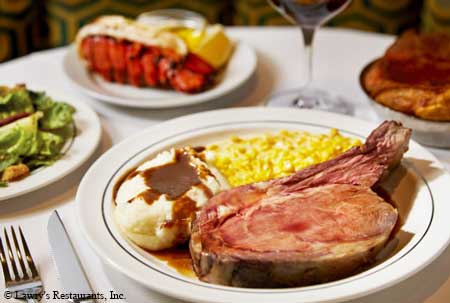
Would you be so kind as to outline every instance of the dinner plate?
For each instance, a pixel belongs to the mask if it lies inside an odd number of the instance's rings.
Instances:
[[[152,127],[110,149],[88,171],[80,184],[76,199],[78,220],[85,237],[101,259],[130,278],[153,290],[184,300],[194,302],[279,302],[288,303],[337,302],[361,297],[395,284],[419,271],[437,257],[449,243],[448,215],[450,208],[448,201],[448,188],[450,177],[432,154],[412,140],[409,149],[401,163],[383,183],[383,187],[397,204],[402,224],[375,265],[360,273],[337,281],[304,287],[273,289],[254,289],[223,286],[205,283],[195,278],[185,276],[124,238],[115,223],[113,217],[114,204],[112,200],[114,186],[127,171],[161,151],[169,148],[187,145],[200,146],[236,135],[243,136],[282,129],[304,130],[314,133],[327,133],[330,128],[337,128],[345,135],[364,139],[377,125],[346,116],[310,110],[298,110],[274,108],[239,108],[206,112],[178,118]]]
[[[9,182],[8,186],[0,189],[0,200],[7,200],[43,187],[62,178],[83,164],[94,152],[100,140],[101,134],[101,127],[99,119],[96,113],[88,106],[76,97],[67,92],[58,92],[57,90],[44,88],[36,85],[27,84],[28,89],[36,91],[45,91],[47,95],[55,100],[65,102],[72,105],[76,110],[74,117],[74,126],[76,130],[76,136],[69,140],[63,148],[63,156],[51,166],[46,167],[42,167],[34,171],[27,177],[19,181]]]
[[[255,52],[251,47],[242,42],[236,42],[233,53],[226,67],[217,77],[217,84],[203,92],[194,94],[187,94],[174,91],[154,88],[139,88],[128,85],[117,84],[104,81],[101,77],[87,71],[84,64],[78,56],[75,46],[70,47],[65,55],[63,63],[65,73],[72,83],[79,89],[88,95],[102,101],[122,106],[144,108],[167,108],[191,105],[200,103],[215,99],[232,91],[247,81],[255,70],[257,61]]]

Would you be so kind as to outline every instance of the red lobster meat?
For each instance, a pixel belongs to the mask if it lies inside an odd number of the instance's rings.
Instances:
[[[128,83],[138,87],[144,86],[168,88],[172,88],[180,92],[191,93],[199,92],[205,90],[211,82],[215,69],[202,59],[194,54],[190,53],[186,56],[182,56],[171,50],[158,47],[147,46],[140,43],[124,40],[120,40],[110,37],[98,35],[85,37],[81,43],[80,55],[87,61],[87,65],[90,70],[100,75],[106,80],[123,84]]]

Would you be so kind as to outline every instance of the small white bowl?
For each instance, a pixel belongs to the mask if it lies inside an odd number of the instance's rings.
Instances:
[[[198,30],[203,30],[207,23],[206,19],[202,15],[195,12],[183,9],[160,9],[142,13],[138,16],[136,20],[141,23],[149,25],[168,25],[184,27],[190,28]]]
[[[392,109],[379,103],[373,99],[365,88],[363,80],[364,76],[369,69],[377,60],[374,60],[364,67],[360,74],[359,80],[361,88],[366,95],[370,105],[374,109],[378,116],[383,119],[400,121],[405,126],[413,129],[413,137],[418,142],[428,146],[442,148],[450,149],[450,122],[444,122],[432,121],[418,118],[414,116],[405,114],[401,112]]]

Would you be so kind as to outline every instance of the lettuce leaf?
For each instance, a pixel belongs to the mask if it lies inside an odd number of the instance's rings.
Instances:
[[[19,162],[19,156],[16,154],[10,154],[3,151],[0,151],[0,172],[4,171],[6,168]]]
[[[41,141],[39,137],[38,125],[38,121],[42,114],[43,113],[38,112],[31,115],[4,126],[0,127],[0,173],[9,166],[20,162],[21,157],[30,156],[37,153],[41,148]]]
[[[24,158],[23,162],[32,170],[41,166],[47,166],[51,165],[58,160],[61,156],[61,151],[66,141],[66,137],[51,132],[39,131],[38,135],[41,145],[39,153],[28,158]]]
[[[50,97],[46,96],[45,93],[39,92],[33,92],[34,98],[33,102],[37,110],[43,112],[44,116],[40,121],[40,125],[41,129],[46,130],[52,130],[56,129],[61,128],[73,122],[73,113],[76,111],[73,107],[66,103],[62,102],[57,102],[53,101]]]
[[[9,93],[3,96],[0,96],[0,105],[6,105],[10,103],[13,98],[14,95],[11,93]]]
[[[37,153],[40,149],[40,141],[38,137],[38,121],[42,116],[42,112],[37,112],[29,116],[18,120],[14,122],[1,127],[0,128],[0,152],[5,152],[12,155],[25,156],[29,156]]]
[[[32,101],[28,92],[26,89],[16,87],[7,92],[2,92],[5,94],[0,94],[0,121],[14,115],[21,113],[34,113],[34,107]]]
[[[30,170],[33,170],[43,166],[49,166],[56,162],[59,158],[60,157],[54,158],[41,157],[37,156],[38,157],[28,158],[24,159],[23,162],[26,166],[27,165]]]
[[[41,143],[41,147],[39,151],[39,155],[49,157],[54,157],[58,156],[65,142],[64,138],[60,136],[50,132],[41,131],[38,133]]]
[[[75,111],[73,107],[65,103],[55,103],[53,106],[44,112],[44,116],[40,122],[42,129],[47,130],[52,130],[56,129],[61,128],[73,122],[73,114]]]

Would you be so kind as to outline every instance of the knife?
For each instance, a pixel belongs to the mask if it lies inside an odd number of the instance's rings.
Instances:
[[[50,217],[47,228],[50,246],[52,247],[54,261],[56,265],[65,294],[73,293],[75,297],[81,297],[81,299],[74,298],[69,300],[70,302],[79,303],[96,303],[93,299],[93,292],[86,277],[83,269],[78,258],[61,219],[57,211],[55,210]]]

